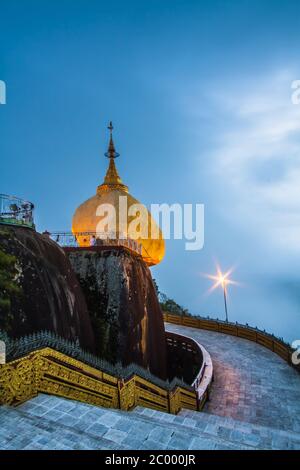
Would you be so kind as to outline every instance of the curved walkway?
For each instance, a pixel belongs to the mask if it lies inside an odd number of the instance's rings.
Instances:
[[[250,341],[240,338],[220,333],[166,323],[166,330],[172,332],[189,336],[203,345],[211,355],[214,369],[214,381],[211,389],[210,400],[205,406],[204,411],[216,415],[230,417],[247,423],[251,423],[289,431],[300,432],[300,375],[281,358],[264,347]]]
[[[168,324],[165,327],[170,331],[186,335],[193,338],[204,346],[210,354],[214,365],[215,378],[211,391],[211,399],[205,406],[204,413],[183,409],[177,416],[148,408],[137,407],[130,412],[114,409],[102,408],[54,396],[40,395],[15,408],[0,406],[0,449],[100,449],[121,450],[148,449],[184,450],[205,449],[217,450],[286,449],[300,449],[300,375],[272,352],[255,343],[239,338],[219,333]]]

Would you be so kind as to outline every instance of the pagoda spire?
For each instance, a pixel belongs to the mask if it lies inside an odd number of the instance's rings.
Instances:
[[[108,148],[107,152],[104,154],[109,160],[109,165],[102,185],[98,186],[97,192],[100,193],[104,191],[108,191],[112,189],[120,189],[127,192],[128,191],[128,187],[122,183],[122,180],[118,173],[115,163],[115,158],[119,157],[119,153],[115,149],[112,132],[114,128],[113,129],[112,121],[110,121],[108,128],[110,132],[110,136]]]
[[[113,140],[112,132],[114,128],[113,127],[112,121],[110,121],[108,128],[108,129],[110,132],[110,138],[109,143],[108,150],[105,154],[106,157],[109,158],[117,158],[119,155],[120,154],[116,152]]]

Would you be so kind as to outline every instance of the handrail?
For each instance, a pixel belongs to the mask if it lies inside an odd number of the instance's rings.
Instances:
[[[170,338],[174,338],[179,339],[184,342],[190,344],[190,346],[196,350],[201,358],[201,363],[200,368],[198,372],[191,385],[195,390],[197,394],[198,404],[198,410],[202,409],[206,401],[209,397],[209,393],[210,389],[213,379],[213,364],[210,355],[206,349],[197,341],[193,338],[189,336],[171,332],[166,330],[166,336]]]
[[[282,358],[291,366],[300,372],[300,365],[293,364],[292,359],[292,355],[294,351],[289,344],[285,343],[282,339],[276,337],[264,331],[259,330],[258,328],[254,328],[248,325],[243,325],[238,323],[226,322],[219,320],[197,316],[178,315],[164,311],[163,314],[165,322],[196,328],[227,334],[250,340],[259,344],[274,352]]]
[[[30,202],[17,197],[3,194],[0,194],[0,224],[11,225],[26,226],[24,227],[34,228],[33,211],[34,207],[33,203]]]
[[[79,232],[69,232],[57,231],[55,232],[45,232],[50,238],[61,246],[66,248],[70,247],[75,248],[83,248],[95,246],[95,247],[106,246],[123,246],[135,252],[140,255],[142,254],[142,244],[137,241],[132,239],[128,237],[119,237],[114,234],[111,234],[107,232],[95,232],[91,231]],[[81,240],[86,246],[81,246]]]
[[[171,381],[165,381],[154,376],[148,371],[134,364],[123,368],[120,364],[115,366],[81,349],[78,342],[72,343],[50,332],[39,332],[17,339],[10,339],[4,331],[0,332],[0,337],[6,345],[6,358],[9,362],[0,365],[0,404],[16,405],[31,398],[40,392],[52,394],[87,402],[92,404],[119,408],[128,410],[137,405],[148,407],[175,414],[183,408],[188,408],[194,410],[201,410],[207,398],[212,377],[207,381],[208,374],[203,375],[202,363],[192,386],[186,384],[176,378]],[[200,353],[207,363],[209,356],[203,347],[192,338],[167,332],[167,336],[173,338],[174,344],[180,345],[186,352],[191,351]]]
[[[198,410],[197,396],[195,392],[186,387],[176,385],[171,389],[159,386],[135,374],[127,379],[116,377],[86,364],[65,354],[46,347],[28,354],[25,356],[0,366],[0,404],[11,405],[15,406],[34,397],[39,393],[47,393],[88,403],[95,405],[121,409],[127,411],[137,406],[142,406],[156,409],[162,411],[177,414],[183,407]]]

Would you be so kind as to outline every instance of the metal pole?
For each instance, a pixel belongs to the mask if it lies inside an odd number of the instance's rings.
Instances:
[[[224,300],[225,310],[226,318],[226,322],[228,322],[228,318],[227,303],[226,291],[226,287],[225,283],[223,288],[224,296]]]

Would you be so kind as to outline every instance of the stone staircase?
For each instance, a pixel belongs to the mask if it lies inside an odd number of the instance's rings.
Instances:
[[[231,418],[219,416],[204,412],[200,413],[184,410],[177,416],[149,409],[138,407],[131,412],[101,408],[53,396],[40,395],[35,398],[23,404],[17,408],[5,407],[0,407],[0,449],[81,449],[126,450],[145,449],[151,450],[162,449],[173,450],[178,449],[182,450],[209,449],[213,450],[258,449],[300,449],[300,434],[295,432],[271,428],[243,422]]]
[[[245,446],[260,449],[300,449],[300,434],[292,431],[282,430],[250,423],[243,422],[229,417],[218,416],[210,413],[204,412],[199,413],[188,410],[183,410],[174,418],[171,414],[172,423],[174,427],[180,426],[181,429],[189,429],[201,434],[201,437],[218,438],[226,442],[243,447]],[[147,416],[155,422],[162,422],[169,419],[167,414],[155,410],[151,410],[144,408],[138,407],[131,413]]]

